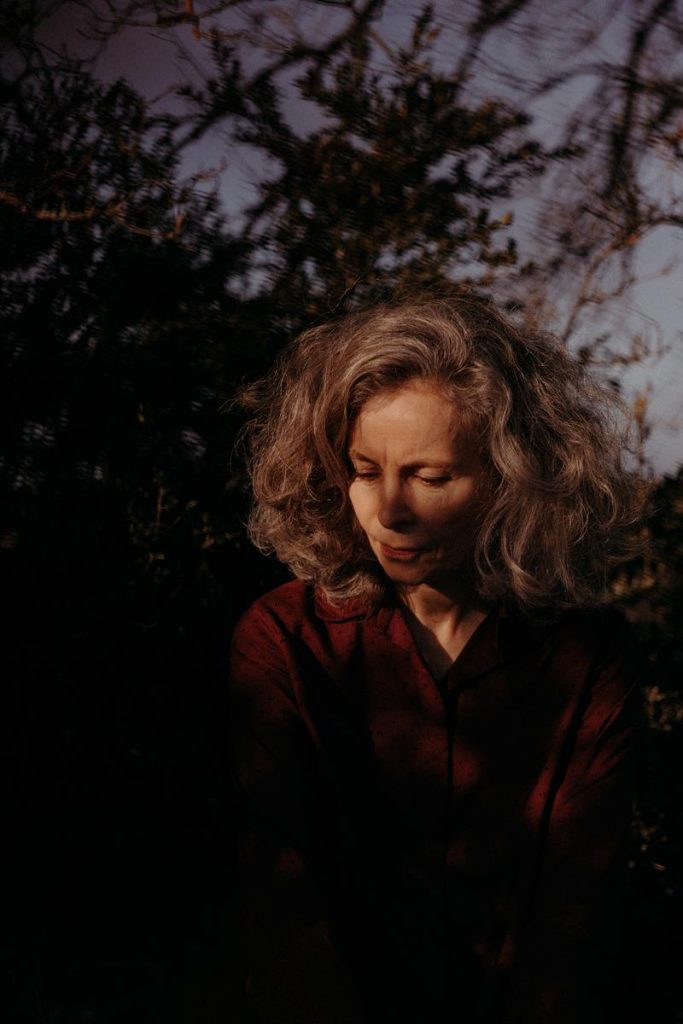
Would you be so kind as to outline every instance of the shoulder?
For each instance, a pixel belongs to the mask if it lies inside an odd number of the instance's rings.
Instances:
[[[516,612],[502,611],[501,624],[505,641],[522,654],[528,649],[536,651],[542,648],[558,651],[571,650],[575,655],[590,661],[600,657],[637,652],[637,646],[633,630],[623,613],[611,607],[568,611],[548,618],[534,619]]]
[[[262,595],[246,610],[238,621],[240,623],[251,620],[278,619],[285,621],[295,621],[309,615],[314,599],[314,591],[312,586],[301,580],[294,579],[275,588]]]
[[[275,685],[291,693],[303,684],[301,680],[336,676],[357,649],[359,629],[363,630],[364,613],[355,603],[349,602],[337,606],[328,602],[314,586],[299,580],[293,580],[265,594],[253,603],[238,621],[233,631],[230,649],[230,674],[234,684],[256,689],[271,688]]]
[[[314,606],[314,592],[312,587],[299,580],[292,580],[268,592],[257,599],[238,619],[233,629],[231,645],[233,651],[251,645],[258,640],[259,646],[271,640],[276,641],[279,636],[295,635],[300,631],[304,623],[312,617]]]
[[[328,630],[331,623],[341,623],[364,618],[364,612],[358,602],[347,601],[335,606],[312,584],[296,579],[281,585],[258,598],[238,620],[233,633],[233,644],[246,636],[267,636],[289,638],[306,635],[311,631]]]
[[[612,606],[584,611],[576,611],[566,614],[557,622],[555,630],[555,640],[559,647],[571,649],[578,655],[596,665],[615,660],[627,660],[638,659],[639,651],[633,629],[623,613]]]
[[[612,607],[566,612],[550,621],[532,621],[514,614],[504,619],[503,641],[512,665],[516,665],[522,674],[530,672],[540,680],[550,683],[552,692],[565,695],[566,700],[571,703],[578,699],[591,702],[620,703],[639,691],[644,672],[644,662],[630,624],[623,614]]]
[[[636,715],[645,664],[631,625],[623,614],[613,607],[590,611],[572,612],[558,622],[554,636],[554,663],[556,675],[565,680],[569,688],[581,691],[589,705],[611,713],[611,708],[628,706]]]

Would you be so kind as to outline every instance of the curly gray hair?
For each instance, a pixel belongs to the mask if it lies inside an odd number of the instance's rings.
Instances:
[[[237,400],[251,415],[244,431],[254,498],[249,534],[258,549],[276,555],[299,578],[314,583],[333,604],[353,597],[375,607],[388,597],[391,586],[355,520],[348,494],[351,472],[346,446],[355,417],[368,398],[416,379],[437,385],[458,406],[470,438],[481,447],[491,484],[491,498],[478,533],[473,561],[476,594],[486,603],[501,602],[530,612],[593,605],[603,600],[608,570],[628,554],[627,534],[642,510],[643,490],[637,477],[623,467],[624,433],[619,428],[620,403],[608,389],[590,378],[553,335],[517,325],[488,299],[466,294],[447,297],[421,296],[376,306],[304,332],[281,354],[267,377],[243,389]]]

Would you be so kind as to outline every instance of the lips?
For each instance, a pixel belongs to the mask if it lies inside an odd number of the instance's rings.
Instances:
[[[379,541],[380,548],[385,557],[395,560],[407,561],[417,557],[425,549],[419,548],[410,548],[406,547],[400,548],[393,548]]]

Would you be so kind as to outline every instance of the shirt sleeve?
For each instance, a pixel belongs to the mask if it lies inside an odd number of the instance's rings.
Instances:
[[[603,1024],[613,1019],[610,1010],[610,979],[614,977],[627,879],[627,863],[641,707],[641,659],[624,622],[617,627],[617,640],[594,663],[589,684],[576,712],[577,726],[571,731],[559,756],[553,783],[554,793],[544,794],[541,849],[533,870],[530,907],[517,932],[505,1022],[509,1024]],[[572,652],[564,660],[571,676]]]
[[[358,1024],[362,1019],[352,989],[350,978],[333,940],[326,915],[326,894],[329,890],[326,849],[326,800],[314,744],[293,692],[287,645],[266,613],[254,607],[238,623],[231,646],[231,746],[239,823],[240,883],[249,967],[246,993],[258,1021],[268,1024]]]

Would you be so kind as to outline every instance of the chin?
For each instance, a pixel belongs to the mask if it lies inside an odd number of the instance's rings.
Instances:
[[[404,565],[380,561],[380,565],[385,573],[392,581],[411,584],[418,584],[424,582],[428,574],[423,568],[419,568],[408,564]]]

